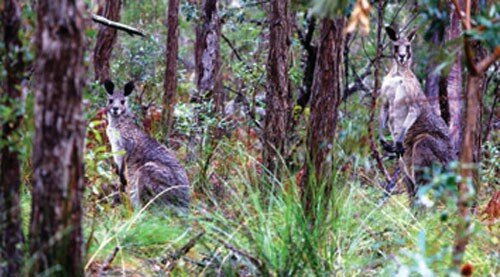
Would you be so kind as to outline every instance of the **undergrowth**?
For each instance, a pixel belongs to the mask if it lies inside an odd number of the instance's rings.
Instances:
[[[450,264],[456,213],[453,201],[438,201],[441,196],[439,186],[446,177],[435,178],[435,184],[421,193],[421,198],[434,201],[423,211],[417,213],[408,207],[406,196],[402,194],[393,196],[386,202],[382,202],[383,194],[374,182],[368,182],[357,174],[364,166],[362,161],[354,161],[349,171],[336,170],[332,179],[335,189],[327,198],[326,205],[315,205],[317,217],[314,224],[304,215],[296,182],[296,174],[289,173],[282,182],[278,182],[263,172],[255,158],[241,144],[219,144],[214,160],[227,159],[224,153],[232,155],[231,159],[241,163],[227,163],[213,162],[218,168],[211,167],[207,173],[213,176],[206,179],[191,173],[191,180],[194,186],[208,186],[202,191],[213,191],[208,195],[194,194],[190,214],[179,215],[153,205],[142,211],[131,211],[119,204],[111,208],[94,209],[94,214],[86,218],[85,222],[87,238],[92,233],[88,255],[87,268],[98,267],[116,247],[121,247],[111,269],[116,273],[149,275],[166,273],[166,268],[172,269],[174,275],[216,275],[222,273],[229,276],[242,275],[320,275],[407,276],[415,272],[425,276],[446,275]],[[495,275],[499,272],[496,232],[499,226],[494,226],[490,230],[477,216],[474,220],[474,234],[468,247],[464,261],[474,265],[474,271],[478,276]],[[200,237],[194,241],[194,246],[177,258],[173,258],[193,237]],[[273,193],[263,194],[259,188],[263,183],[273,188]],[[200,170],[196,164],[187,170],[192,173]],[[170,262],[176,265],[169,268]]]

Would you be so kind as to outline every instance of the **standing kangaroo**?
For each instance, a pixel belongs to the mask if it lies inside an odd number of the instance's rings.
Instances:
[[[381,93],[382,103],[380,114],[380,139],[383,147],[386,151],[395,153],[401,157],[400,163],[405,173],[408,192],[412,201],[413,201],[419,186],[425,181],[423,169],[437,163],[444,166],[454,159],[452,148],[449,138],[447,125],[441,117],[433,112],[418,80],[411,69],[412,59],[411,43],[417,30],[412,32],[407,36],[400,36],[391,27],[386,27],[386,31],[393,44],[393,63],[391,69],[383,81]],[[387,126],[395,142],[391,145],[385,141],[383,131]]]
[[[175,156],[173,152],[146,134],[135,122],[135,116],[128,110],[127,98],[132,92],[134,88],[133,82],[126,83],[123,91],[115,91],[113,81],[105,80],[104,85],[108,95],[107,113],[108,117],[108,126],[106,132],[112,147],[113,155],[122,183],[126,180],[126,188],[134,207],[140,207],[141,203],[146,203],[158,195],[163,194],[154,202],[160,202],[181,208],[188,208],[190,199],[190,192],[189,183],[186,172]]]

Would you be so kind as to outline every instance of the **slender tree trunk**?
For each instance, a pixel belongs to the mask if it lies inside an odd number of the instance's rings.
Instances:
[[[302,179],[301,189],[303,190],[303,195],[306,212],[311,210],[314,192],[318,188],[313,186],[321,186],[324,181],[331,175],[331,164],[327,163],[327,158],[331,153],[337,122],[338,108],[342,93],[342,72],[344,40],[345,36],[343,30],[346,21],[342,18],[337,20],[324,19],[321,21],[320,34],[318,45],[319,47],[312,90],[311,112],[307,138],[308,159],[306,162],[306,172]],[[331,185],[328,181],[324,190],[321,194],[328,197],[332,190]],[[312,177],[315,181],[311,182]]]
[[[459,213],[461,217],[455,240],[453,259],[454,268],[460,268],[464,253],[470,237],[470,210],[473,200],[471,193],[470,186],[479,188],[479,169],[480,163],[478,151],[480,148],[480,128],[482,92],[483,77],[471,74],[467,78],[466,98],[465,105],[465,115],[464,136],[460,153],[461,175],[462,179],[459,185],[459,194],[458,205]]]
[[[101,82],[110,78],[110,64],[111,54],[117,38],[117,30],[103,25],[100,25],[94,50],[94,63],[95,79]],[[104,7],[99,7],[99,11],[103,11],[99,15],[113,21],[120,21],[121,0],[105,0]]]
[[[21,50],[21,41],[19,37],[19,32],[21,28],[21,9],[17,0],[5,0],[2,14],[3,38],[6,53],[3,65],[7,75],[0,98],[6,97],[3,104],[13,109],[13,118],[7,118],[0,121],[2,125],[2,131],[0,138],[3,146],[0,150],[0,261],[0,276],[19,276],[23,260],[23,242],[22,223],[20,205],[21,168],[17,150],[20,142],[20,135],[17,130],[22,120],[22,116],[17,116],[21,111],[23,103],[22,91],[20,87],[24,70],[23,56]]]
[[[448,100],[449,112],[450,117],[449,122],[450,139],[457,157],[461,146],[463,134],[463,106],[462,83],[462,63],[461,54],[460,52],[455,62],[451,68],[446,81],[446,88]],[[460,21],[452,6],[450,9],[450,24],[446,30],[446,40],[449,41],[456,39],[461,35]]]
[[[303,34],[299,33],[299,37],[303,48],[306,52],[303,63],[304,71],[304,75],[302,81],[302,85],[299,96],[296,103],[299,106],[303,109],[307,106],[311,97],[312,91],[312,86],[314,79],[314,73],[316,64],[317,48],[313,41],[313,35],[316,28],[316,18],[312,17],[307,19],[308,24],[307,31]]]
[[[441,112],[439,102],[439,90],[440,74],[435,72],[436,63],[433,59],[432,61],[430,61],[426,70],[427,76],[425,86],[425,93],[429,102],[430,106],[434,111],[437,115],[441,115]],[[439,32],[435,32],[431,39],[432,45],[436,47],[442,47],[442,40],[440,39]]]
[[[456,228],[455,241],[453,252],[453,256],[452,270],[459,271],[466,248],[470,238],[471,228],[471,208],[473,208],[478,194],[481,187],[479,174],[481,159],[481,141],[482,101],[486,77],[485,73],[491,65],[493,63],[498,60],[499,54],[497,48],[488,58],[486,51],[479,42],[470,40],[466,35],[464,38],[464,51],[466,58],[466,63],[468,68],[467,81],[464,99],[464,105],[463,138],[461,145],[459,160],[460,160],[460,172],[461,178],[458,187],[459,192],[458,203],[458,208],[460,220]],[[470,11],[477,13],[480,9],[480,1],[470,1],[471,7],[466,9],[465,22],[462,27],[469,30],[471,25],[470,18],[471,16]],[[473,186],[474,190],[469,189]],[[490,60],[491,62],[483,63]]]
[[[175,106],[178,80],[177,79],[178,55],[178,43],[179,31],[178,27],[179,11],[179,0],[169,0],[168,5],[168,16],[167,25],[168,29],[166,51],[166,68],[164,78],[163,112],[162,118],[164,130],[166,130],[165,136],[167,139],[173,126],[173,110]]]
[[[62,1],[39,0],[37,7],[38,16],[36,37],[37,57],[35,68],[36,85],[35,92],[35,132],[33,160],[32,209],[30,231],[30,253],[33,260],[31,275],[36,275],[49,270],[57,270],[51,275],[60,276],[84,276],[82,260],[84,255],[81,220],[82,215],[81,200],[83,189],[83,152],[85,128],[82,107],[82,94],[84,82],[84,19],[82,15],[83,1],[60,0]]]
[[[207,112],[213,115],[219,115],[223,112],[224,98],[221,84],[220,71],[220,40],[221,36],[220,29],[220,21],[217,10],[217,0],[202,0],[202,12],[201,21],[196,30],[195,60],[197,83],[197,92],[193,96],[192,101],[200,104],[213,99],[213,107],[206,109],[210,106],[205,105],[199,110],[195,112],[197,117],[194,128],[196,130],[190,135],[188,148],[190,151],[187,159],[191,161],[195,160],[197,153],[196,149],[203,132],[202,127],[203,123],[200,115]],[[219,134],[216,130],[216,136]]]
[[[218,113],[223,110],[223,102],[224,98],[222,94],[221,86],[220,69],[221,64],[220,59],[220,21],[217,10],[217,0],[203,0],[202,9],[202,23],[197,29],[197,36],[195,58],[196,60],[197,84],[201,99],[213,98],[215,109]]]
[[[290,99],[288,70],[289,66],[290,26],[290,0],[271,0],[270,19],[270,38],[269,43],[270,47],[268,59],[267,77],[268,85],[266,97],[266,111],[263,136],[264,143],[263,152],[263,161],[265,166],[279,178],[281,173],[280,166],[280,160],[285,156],[287,144],[287,136],[290,108],[289,99]]]

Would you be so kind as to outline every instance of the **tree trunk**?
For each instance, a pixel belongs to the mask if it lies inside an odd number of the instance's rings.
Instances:
[[[453,259],[453,263],[456,269],[460,267],[464,253],[470,237],[469,233],[470,223],[470,210],[473,200],[469,187],[474,186],[477,190],[479,187],[479,171],[480,161],[479,157],[480,147],[480,130],[482,91],[483,77],[470,74],[467,79],[466,97],[465,106],[465,113],[464,136],[460,153],[460,160],[461,168],[460,173],[462,179],[459,184],[459,191],[458,208],[460,216],[460,221],[455,240]]]
[[[166,68],[164,78],[163,112],[162,119],[163,122],[162,127],[166,130],[165,135],[167,139],[173,125],[173,111],[176,101],[176,94],[178,81],[177,78],[178,56],[178,41],[179,31],[178,27],[179,9],[179,0],[169,0],[168,5],[168,19],[167,23],[168,27],[166,51]]]
[[[84,82],[84,19],[82,15],[83,1],[62,1],[39,0],[37,7],[37,35],[36,40],[37,56],[35,68],[36,85],[35,92],[35,132],[33,160],[32,209],[30,231],[30,253],[33,260],[31,275],[35,275],[55,269],[52,275],[61,276],[84,276],[82,263],[84,256],[81,220],[82,215],[81,200],[83,192],[83,152],[85,128],[82,107],[82,94]]]
[[[431,60],[428,65],[426,70],[427,76],[425,86],[425,93],[429,102],[430,106],[439,117],[441,113],[439,102],[439,90],[440,74],[435,72],[436,64],[435,60]],[[439,32],[435,32],[432,37],[431,40],[432,45],[436,47],[442,47],[442,42],[439,35]]]
[[[317,48],[313,43],[313,37],[314,31],[316,27],[316,18],[312,17],[307,20],[308,25],[306,33],[299,36],[303,48],[306,52],[306,54],[303,58],[304,75],[302,81],[302,86],[300,90],[300,95],[298,96],[296,104],[303,109],[308,105],[312,93],[312,86],[314,79],[314,73],[316,64]]]
[[[460,154],[459,158],[460,162],[460,182],[458,185],[459,194],[458,201],[459,222],[456,228],[455,241],[453,249],[453,270],[458,271],[461,265],[466,248],[470,238],[471,218],[471,207],[473,208],[475,204],[476,198],[481,188],[479,172],[481,163],[481,139],[482,101],[485,83],[487,67],[478,70],[478,65],[482,63],[486,57],[486,51],[482,45],[477,41],[471,41],[465,35],[464,40],[464,48],[468,70],[466,89],[464,95],[463,138],[461,144]],[[471,6],[470,10],[478,14],[480,3],[479,1],[471,1]],[[467,24],[461,26],[470,26],[470,20],[466,19]],[[467,14],[465,18],[470,18],[471,14]],[[474,190],[469,189],[473,186]]]
[[[95,79],[102,83],[105,80],[110,78],[110,61],[112,50],[117,38],[117,30],[103,25],[100,25],[94,50],[94,63]],[[104,7],[99,7],[99,11],[103,11],[99,15],[113,21],[120,21],[121,0],[105,0]]]
[[[197,75],[198,97],[202,97],[198,101],[202,99],[207,99],[212,98],[214,102],[215,110],[220,113],[223,109],[223,104],[224,98],[222,94],[221,87],[220,68],[221,64],[220,59],[220,22],[217,10],[217,0],[203,0],[202,9],[202,23],[197,29],[195,60],[196,60]]]
[[[310,120],[307,139],[308,159],[305,166],[306,170],[305,174],[301,180],[301,184],[306,212],[310,211],[313,200],[314,190],[321,186],[331,174],[331,164],[327,163],[327,158],[331,153],[337,122],[338,108],[342,93],[342,72],[344,40],[344,30],[345,20],[342,18],[334,20],[326,19],[321,20],[320,35],[318,43],[319,48],[317,58],[312,91],[312,96]],[[325,190],[317,193],[328,197],[332,190],[331,183],[326,181]]]
[[[462,64],[461,53],[460,51],[455,62],[451,68],[446,81],[446,88],[448,100],[449,112],[450,117],[449,120],[449,132],[452,145],[455,151],[456,157],[458,156],[462,141],[463,133],[463,106],[462,83]],[[461,36],[460,20],[457,15],[451,6],[450,13],[450,24],[446,30],[446,40],[449,41],[456,39]]]
[[[290,108],[289,100],[290,100],[288,67],[289,69],[290,23],[289,9],[290,4],[290,0],[271,0],[270,21],[270,32],[268,64],[267,73],[268,85],[266,97],[266,111],[263,134],[264,145],[263,150],[263,161],[265,166],[279,178],[281,173],[280,166],[280,160],[285,157],[287,142],[287,136]]]
[[[18,115],[22,109],[23,101],[22,92],[20,87],[24,70],[23,56],[21,50],[21,41],[19,37],[19,32],[21,28],[21,9],[17,0],[5,0],[2,17],[5,50],[4,67],[7,76],[3,84],[3,91],[0,95],[0,101],[4,101],[3,105],[13,109],[12,118],[1,119],[2,129],[0,140],[3,145],[0,154],[0,261],[0,276],[19,276],[23,260],[23,242],[22,223],[20,207],[20,197],[21,175],[20,163],[18,152],[20,137],[17,130],[23,117]],[[5,101],[1,99],[5,96]]]
[[[197,153],[196,149],[198,145],[203,145],[199,143],[202,133],[202,120],[201,113],[209,113],[213,115],[219,115],[223,112],[224,96],[221,89],[220,66],[220,40],[221,36],[220,29],[220,20],[217,11],[217,0],[202,0],[202,11],[201,22],[196,29],[195,60],[197,83],[197,92],[193,96],[191,101],[200,104],[211,99],[213,100],[214,107],[205,105],[195,112],[196,116],[194,131],[189,138],[188,147],[189,151],[187,159],[189,161],[195,160]],[[218,130],[215,135],[218,136]],[[203,152],[202,148],[199,152]]]

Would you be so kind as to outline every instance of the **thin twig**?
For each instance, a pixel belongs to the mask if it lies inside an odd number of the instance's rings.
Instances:
[[[145,33],[140,30],[137,29],[124,24],[113,21],[110,20],[104,17],[94,14],[92,14],[92,20],[97,23],[116,29],[127,32],[131,36],[135,35],[139,35],[140,36],[145,37]]]
[[[462,12],[459,2],[458,4],[458,0],[452,0],[452,2],[454,5],[456,13],[464,28],[465,29],[466,29],[466,25],[462,16]]]
[[[494,51],[493,53],[485,58],[477,64],[476,68],[478,73],[481,74],[485,72],[488,68],[500,58],[500,46],[497,46]]]
[[[224,88],[236,94],[242,99],[243,103],[246,107],[245,106],[246,114],[247,114],[258,129],[262,129],[262,127],[260,123],[257,119],[255,114],[252,110],[250,106],[250,103],[246,96],[238,90],[232,89],[232,88],[228,86],[224,86]]]
[[[173,253],[168,259],[164,261],[165,267],[165,271],[167,272],[171,272],[171,271],[174,267],[179,259],[188,253],[195,245],[198,241],[205,233],[206,232],[202,231],[192,238],[182,247]]]
[[[243,61],[243,60],[236,49],[235,48],[230,40],[223,34],[221,34],[221,36],[231,49],[239,61]]]
[[[372,155],[376,162],[377,166],[382,173],[385,178],[387,184],[391,184],[391,177],[388,172],[383,163],[378,150],[375,143],[373,131],[373,125],[375,117],[375,109],[377,105],[378,92],[379,88],[380,63],[380,59],[382,55],[382,35],[383,13],[384,1],[380,1],[378,7],[378,13],[377,40],[377,50],[376,57],[372,60],[374,60],[375,69],[374,76],[374,88],[371,107],[370,110],[370,120],[368,126],[368,134],[370,142],[370,147],[372,151]]]
[[[94,212],[92,219],[91,231],[88,237],[87,242],[85,247],[86,251],[86,253],[88,253],[93,240],[95,239],[94,237],[94,233],[96,229],[96,222],[97,224],[96,216],[96,212]]]
[[[110,269],[111,265],[120,249],[117,245],[117,247],[115,247],[113,252],[107,257],[102,266],[100,271],[99,276],[104,276],[106,271],[107,271]]]
[[[265,267],[264,263],[257,258],[250,254],[244,250],[240,249],[229,243],[224,241],[217,238],[215,240],[221,244],[228,249],[234,252],[235,253],[247,258],[247,259],[255,265],[259,270],[261,274],[266,275],[268,274],[267,270]]]
[[[492,104],[490,114],[488,120],[484,138],[484,140],[485,142],[488,138],[491,131],[492,127],[493,118],[495,113],[495,108],[497,104],[499,94],[500,94],[498,91],[499,85],[498,81],[493,92],[495,96]],[[486,85],[485,88],[487,88]]]

